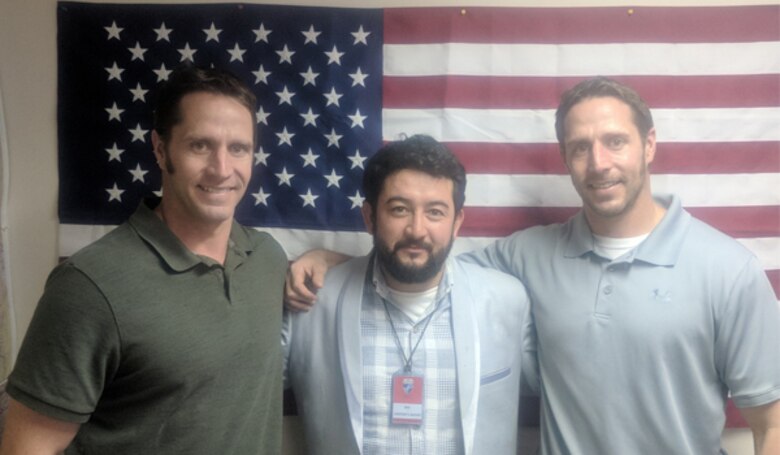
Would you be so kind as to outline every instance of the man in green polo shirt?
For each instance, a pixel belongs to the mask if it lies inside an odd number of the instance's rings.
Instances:
[[[154,453],[223,454],[279,453],[281,442],[282,358],[279,340],[286,259],[279,245],[269,236],[244,227],[233,221],[234,211],[250,180],[255,132],[255,97],[243,83],[224,71],[186,67],[174,72],[158,94],[152,139],[155,155],[162,172],[163,200],[143,202],[130,220],[73,256],[51,273],[8,382],[8,392],[12,398],[0,454],[55,453],[148,454]]]

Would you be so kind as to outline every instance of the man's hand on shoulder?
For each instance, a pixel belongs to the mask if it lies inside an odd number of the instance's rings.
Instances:
[[[290,264],[287,274],[284,298],[286,308],[294,312],[305,312],[310,310],[316,302],[316,293],[324,285],[324,278],[329,268],[346,261],[351,257],[337,252],[321,249],[315,249],[307,252]]]

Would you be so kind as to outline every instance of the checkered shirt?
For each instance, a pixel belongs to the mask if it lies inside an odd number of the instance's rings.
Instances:
[[[424,375],[423,425],[392,425],[391,416],[392,376],[404,367],[403,357],[398,349],[383,301],[388,298],[388,290],[378,266],[374,264],[370,282],[365,287],[361,309],[361,334],[364,408],[363,441],[363,453],[367,455],[459,455],[464,453],[457,395],[456,365],[451,322],[451,274],[445,271],[437,292],[436,301],[416,324],[388,300],[388,309],[407,357],[422,331],[429,314],[431,319],[412,360],[412,372]]]

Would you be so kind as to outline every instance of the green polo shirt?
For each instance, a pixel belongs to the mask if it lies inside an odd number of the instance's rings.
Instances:
[[[282,362],[280,340],[283,285],[287,261],[281,247],[270,236],[233,224],[225,266],[191,253],[144,203],[129,221],[68,259],[51,273],[21,349],[7,389],[12,397],[34,410],[57,419],[81,423],[78,434],[66,453],[136,454],[145,453],[230,454],[279,453],[281,441]]]

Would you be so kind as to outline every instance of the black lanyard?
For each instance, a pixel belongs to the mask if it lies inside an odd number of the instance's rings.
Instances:
[[[381,298],[384,305],[385,312],[390,323],[394,337],[395,342],[403,360],[404,364],[404,372],[411,372],[411,368],[413,356],[423,338],[429,324],[433,316],[436,312],[438,308],[438,302],[436,302],[434,310],[426,317],[424,326],[417,341],[411,351],[408,358],[407,358],[399,337],[394,323],[388,308],[387,299]]]

